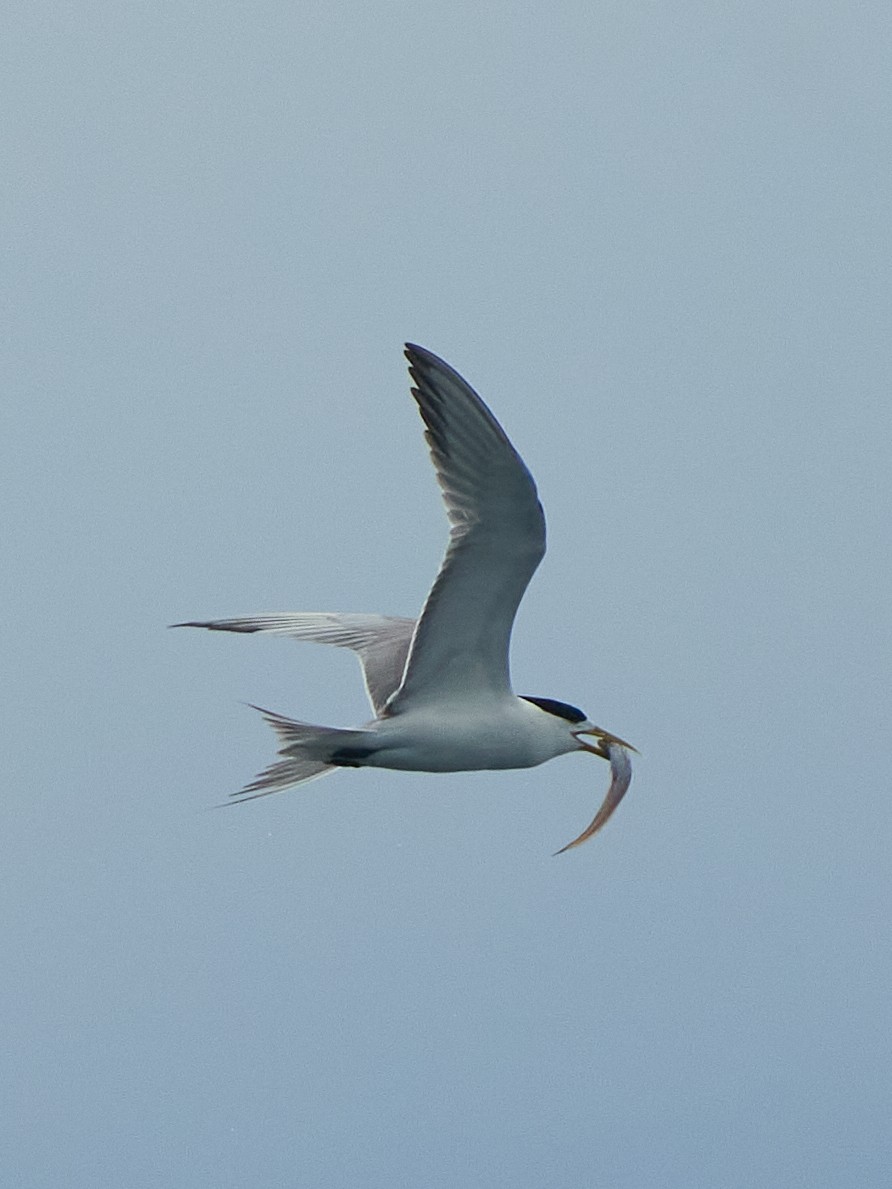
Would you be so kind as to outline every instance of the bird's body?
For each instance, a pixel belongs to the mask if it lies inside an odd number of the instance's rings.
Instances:
[[[418,620],[385,616],[327,613],[284,613],[180,624],[237,632],[269,632],[352,649],[360,659],[375,718],[363,727],[350,730],[315,726],[262,710],[282,741],[281,758],[235,796],[243,800],[282,790],[343,767],[371,767],[430,772],[531,768],[570,751],[586,751],[610,760],[613,780],[604,803],[591,825],[568,846],[578,845],[602,826],[625,793],[631,778],[627,744],[591,723],[582,711],[551,698],[516,697],[510,686],[509,641],[518,604],[545,551],[545,521],[532,477],[486,405],[456,372],[427,350],[409,344],[406,352],[429,445],[452,528],[445,558]]]
[[[385,716],[367,725],[355,747],[369,750],[360,765],[410,771],[441,772],[511,769],[533,767],[578,748],[564,721],[521,698],[510,695],[490,700],[482,713],[471,715],[466,704],[459,702],[409,708],[402,714]],[[341,765],[349,763],[349,748],[341,750]]]

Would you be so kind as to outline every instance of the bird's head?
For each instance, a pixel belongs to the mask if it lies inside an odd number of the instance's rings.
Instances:
[[[611,733],[593,724],[582,710],[575,706],[554,699],[524,695],[522,700],[530,703],[558,720],[562,720],[579,749],[609,760],[611,746],[617,746],[637,754],[637,749]],[[595,742],[589,742],[586,737],[591,738]]]
[[[563,720],[577,749],[607,760],[610,764],[611,782],[601,807],[589,826],[577,837],[556,853],[560,854],[583,843],[601,829],[612,815],[629,788],[632,773],[629,752],[638,753],[636,748],[613,734],[593,724],[581,709],[552,699],[523,696],[525,700],[558,719]]]

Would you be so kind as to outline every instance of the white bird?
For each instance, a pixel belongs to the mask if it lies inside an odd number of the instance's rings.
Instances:
[[[279,735],[282,757],[232,797],[248,800],[284,790],[346,766],[433,772],[533,767],[565,753],[581,751],[610,760],[612,783],[592,824],[557,854],[583,842],[604,826],[630,785],[630,745],[594,724],[578,708],[550,698],[515,696],[509,678],[509,640],[518,605],[545,552],[545,520],[532,476],[488,407],[458,373],[425,348],[406,344],[413,389],[451,526],[445,557],[418,619],[358,614],[320,613],[267,614],[173,625],[237,632],[264,632],[351,649],[358,655],[375,718],[363,727],[345,730],[308,724],[256,707]]]

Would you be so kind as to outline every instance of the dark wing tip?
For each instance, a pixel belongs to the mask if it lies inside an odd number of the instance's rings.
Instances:
[[[213,631],[223,631],[247,633],[254,633],[262,630],[261,626],[236,620],[219,620],[217,621],[187,621],[168,625],[169,628],[189,627],[202,628]]]
[[[465,387],[470,387],[462,376],[449,364],[445,360],[426,348],[412,343],[405,343],[404,348],[404,354],[410,365],[410,369],[414,372],[423,368],[440,371],[454,378]],[[420,380],[420,376],[415,377]]]

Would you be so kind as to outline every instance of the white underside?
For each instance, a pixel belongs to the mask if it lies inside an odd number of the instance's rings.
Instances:
[[[418,771],[441,772],[532,767],[579,748],[569,723],[511,695],[503,699],[488,701],[476,715],[472,703],[408,709],[397,715],[376,720],[362,734],[375,737],[376,751],[361,762],[362,766]]]

